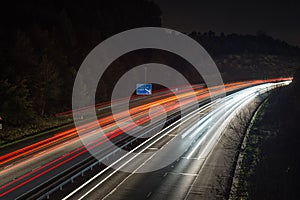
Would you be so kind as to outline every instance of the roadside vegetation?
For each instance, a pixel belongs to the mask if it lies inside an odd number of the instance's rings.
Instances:
[[[246,146],[242,152],[242,159],[239,169],[236,174],[237,182],[234,186],[236,191],[233,195],[233,199],[298,199],[300,194],[299,187],[300,171],[300,158],[298,154],[300,145],[299,124],[300,120],[299,105],[300,95],[299,88],[299,69],[291,85],[277,90],[273,91],[268,100],[259,112],[247,138]]]
[[[30,137],[49,133],[54,131],[58,128],[64,128],[62,127],[66,125],[66,126],[70,125],[73,121],[69,118],[57,118],[54,116],[48,116],[50,117],[45,117],[35,123],[36,124],[28,123],[27,125],[23,125],[19,127],[12,127],[8,126],[4,129],[0,131],[0,148],[9,144],[9,145],[17,141],[18,141],[29,138]]]
[[[129,3],[124,1],[73,1],[67,0],[59,1],[49,0],[38,2],[31,0],[24,2],[19,2],[14,0],[3,5],[4,11],[0,13],[0,17],[4,19],[0,29],[0,70],[0,116],[4,121],[3,128],[0,132],[0,144],[6,143],[66,123],[66,119],[62,120],[55,118],[55,114],[71,109],[71,95],[76,73],[83,60],[94,47],[109,36],[131,28],[146,26],[160,26],[160,8],[152,2],[145,0],[134,0]],[[106,101],[109,97],[108,91],[102,90],[102,94],[98,96],[97,102]],[[101,81],[101,85],[105,88],[112,83],[108,81]],[[114,68],[109,75],[114,76],[118,71]]]
[[[0,13],[0,17],[9,20],[5,20],[0,30],[0,66],[1,70],[0,77],[0,115],[4,121],[3,130],[0,130],[0,143],[10,141],[65,123],[55,118],[55,114],[71,109],[71,98],[73,85],[77,71],[85,57],[94,47],[107,38],[119,32],[138,27],[161,27],[161,9],[152,1],[146,0],[120,1],[116,0],[100,2],[96,0],[75,2],[68,0],[59,1],[49,0],[38,2],[32,0],[21,2],[17,2],[13,0],[6,4],[4,12]],[[291,76],[300,62],[300,47],[293,46],[259,32],[255,35],[223,34],[216,34],[212,31],[205,32],[193,32],[189,35],[200,43],[214,59],[221,72],[224,82],[266,78]],[[96,94],[96,103],[110,100],[112,89],[119,78],[134,66],[147,63],[162,63],[173,67],[185,76],[192,83],[198,83],[202,80],[193,67],[183,59],[166,51],[157,51],[149,49],[144,51],[134,51],[118,58],[105,72],[99,84],[100,91]]]

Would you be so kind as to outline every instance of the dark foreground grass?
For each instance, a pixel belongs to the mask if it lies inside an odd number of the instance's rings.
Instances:
[[[297,97],[295,95],[293,86],[278,89],[273,92],[268,100],[259,112],[255,121],[247,137],[247,144],[242,153],[243,158],[239,171],[237,175],[238,179],[236,194],[234,195],[236,199],[300,199],[300,132],[299,130],[300,122]]]

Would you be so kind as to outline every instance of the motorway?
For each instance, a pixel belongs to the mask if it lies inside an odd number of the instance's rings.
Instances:
[[[74,128],[58,133],[51,137],[0,157],[0,176],[1,180],[0,193],[0,199],[27,199],[40,197],[44,198],[65,199],[144,199],[148,198],[159,199],[166,198],[171,199],[175,198],[184,199],[188,193],[192,184],[199,172],[203,163],[211,151],[235,112],[250,102],[258,95],[282,83],[263,83],[266,81],[251,81],[226,84],[225,92],[235,92],[225,97],[212,102],[208,101],[211,95],[219,96],[224,90],[216,85],[213,92],[209,94],[208,90],[202,86],[196,87],[191,91],[184,88],[179,89],[179,94],[176,98],[172,92],[160,92],[148,98],[136,99],[134,105],[130,110],[131,117],[135,123],[129,124],[125,111],[120,110],[116,115],[112,116],[108,114],[103,116],[96,122],[85,121],[77,130]],[[120,155],[111,148],[109,140],[120,146],[124,146],[128,153]],[[100,163],[90,155],[89,150],[97,153],[99,158],[108,159],[111,166],[106,166]],[[177,121],[179,107],[186,104],[188,114]],[[168,124],[162,131],[156,131],[156,127],[161,127],[165,112],[170,116]],[[91,142],[83,147],[80,139],[77,135],[79,132],[87,138],[91,138]],[[98,123],[105,130],[105,137],[95,137]],[[160,106],[164,106],[164,110],[156,109],[150,120],[148,110]],[[151,126],[144,126],[143,132],[136,128],[152,120]],[[156,169],[158,163],[168,163],[161,169]],[[132,136],[125,135],[123,130],[134,132]],[[97,108],[101,111],[107,109],[107,105]],[[196,109],[195,102],[200,102],[201,107]],[[150,169],[155,169],[152,173],[142,173]],[[178,96],[183,101],[180,106],[177,100]],[[118,120],[122,127],[118,127],[114,120]],[[139,138],[146,134],[150,136],[146,138]],[[82,176],[73,176],[80,173]]]

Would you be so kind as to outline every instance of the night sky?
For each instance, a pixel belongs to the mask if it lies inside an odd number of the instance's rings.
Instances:
[[[160,7],[163,13],[162,18],[163,27],[169,28],[189,33],[194,30],[204,32],[211,30],[217,33],[223,32],[228,33],[254,34],[260,31],[262,31],[276,39],[281,39],[293,45],[300,45],[300,1],[296,0],[275,0],[275,1],[243,0],[235,1],[225,0],[218,1],[214,0],[154,0]]]

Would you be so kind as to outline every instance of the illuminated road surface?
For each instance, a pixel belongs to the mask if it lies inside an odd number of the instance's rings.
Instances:
[[[90,122],[81,126],[78,131],[82,131],[87,137],[91,137],[95,132],[97,123],[101,124],[106,131],[106,137],[99,138],[90,143],[86,148],[81,146],[80,140],[77,136],[77,131],[72,129],[59,133],[52,137],[32,145],[6,155],[0,157],[0,163],[2,167],[0,174],[1,181],[0,192],[0,198],[11,199],[18,197],[46,182],[57,175],[68,169],[72,169],[77,164],[90,159],[90,155],[87,150],[101,147],[109,139],[116,139],[119,141],[125,140],[122,136],[123,131],[116,126],[111,115],[98,120],[97,122]],[[173,114],[177,112],[179,106],[175,97],[170,94],[164,94],[161,98],[148,103],[135,107],[130,110],[131,116],[135,122],[134,124],[127,124],[125,115],[122,110],[114,117],[120,122],[124,124],[123,129],[128,130],[134,130],[139,125],[141,125],[149,121],[148,113],[148,109],[156,106],[163,105],[165,109],[169,114]],[[191,148],[195,140],[198,136],[194,129],[200,123],[204,123],[195,120],[202,116],[196,117],[192,115],[188,115],[191,116],[184,124],[187,128],[184,134],[182,134],[182,148]],[[193,103],[196,100],[192,97],[195,93],[198,101],[208,100],[209,96],[207,89],[199,88],[194,91],[184,91],[179,95],[187,106]],[[205,123],[214,122],[211,115],[216,116],[217,114],[213,112],[218,104],[213,103],[206,105],[205,110],[199,110],[195,111],[195,116],[205,112],[210,113],[201,120],[206,119]],[[264,82],[262,81],[254,81],[250,82],[243,82],[224,85],[227,92],[239,89]],[[211,126],[205,125],[206,133],[202,135],[201,143],[197,143],[196,147],[202,146],[202,141],[214,141],[209,138],[214,138],[218,136],[217,134],[206,134],[215,131]],[[219,115],[220,122],[225,121],[227,115],[223,113]],[[162,113],[158,112],[153,117],[157,119],[158,124]],[[186,158],[191,158],[198,148],[194,148]],[[209,149],[214,143],[206,142],[208,146],[204,149]],[[101,152],[104,158],[110,151]],[[199,159],[209,151],[207,150],[201,153]],[[214,95],[218,95],[220,92],[217,87]],[[229,106],[228,111],[233,107],[224,102],[223,105]],[[111,172],[107,177],[113,176],[116,172]],[[37,166],[38,167],[30,169],[29,166]],[[101,175],[103,178],[105,170],[104,169]],[[14,180],[8,180],[14,175]],[[158,135],[165,135],[161,131]],[[225,102],[231,102],[227,98]],[[250,99],[249,95],[244,98]],[[157,144],[162,143],[160,139]],[[140,133],[136,133],[137,138]],[[107,180],[110,178],[105,178],[102,180]],[[189,129],[190,125],[193,129]],[[88,191],[85,195],[89,195]],[[238,99],[236,96],[234,99]]]
[[[264,84],[243,90],[207,105],[192,113],[184,119],[188,128],[183,132],[179,133],[174,130],[174,125],[169,126],[161,132],[159,138],[151,139],[139,148],[133,151],[141,153],[134,156],[127,159],[125,157],[119,161],[115,170],[109,170],[109,173],[101,172],[96,175],[87,181],[82,185],[67,195],[64,199],[138,199],[185,199],[186,196],[203,163],[220,137],[222,132],[228,124],[237,111],[245,106],[261,93],[263,93],[277,84]],[[178,151],[182,151],[180,158],[164,169],[149,173],[137,173],[145,168],[157,165],[161,162],[161,158],[168,159],[168,153]],[[158,150],[166,147],[170,146],[170,150],[160,152],[150,157],[145,157],[142,153],[147,151]],[[135,173],[127,173],[119,171],[126,167],[133,168]],[[176,141],[176,137],[181,139],[181,145],[172,145],[172,141]]]

